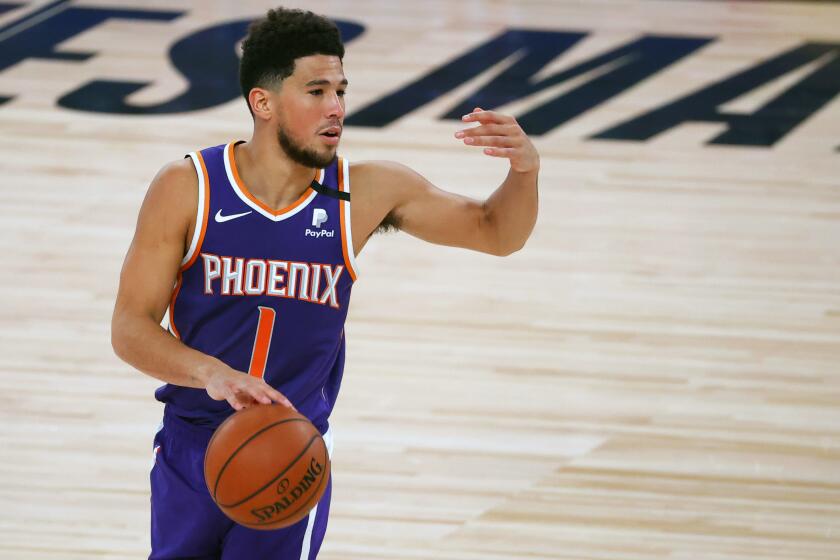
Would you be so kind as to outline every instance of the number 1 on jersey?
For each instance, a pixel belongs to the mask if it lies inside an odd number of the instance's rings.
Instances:
[[[258,306],[259,316],[257,329],[248,372],[251,376],[263,378],[265,372],[270,344],[272,336],[276,313],[274,309],[268,307]]]

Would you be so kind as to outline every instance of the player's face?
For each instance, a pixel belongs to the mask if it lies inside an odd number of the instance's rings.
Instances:
[[[284,80],[277,94],[278,120],[277,133],[279,145],[292,160],[308,167],[326,167],[335,157],[343,128],[345,113],[344,95],[347,85],[341,61],[337,56],[321,55],[313,55],[296,59],[294,72]]]

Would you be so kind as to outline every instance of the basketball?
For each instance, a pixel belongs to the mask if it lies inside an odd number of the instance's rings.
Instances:
[[[308,419],[287,407],[279,405],[257,405],[237,412],[224,421],[212,436],[206,451],[204,465],[205,480],[213,500],[229,518],[246,527],[264,530],[276,529],[292,525],[304,518],[319,501],[327,487],[330,474],[330,462],[326,445],[319,432]]]

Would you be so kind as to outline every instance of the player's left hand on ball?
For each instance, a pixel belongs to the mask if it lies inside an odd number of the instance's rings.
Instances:
[[[473,146],[484,146],[484,153],[494,157],[501,157],[509,159],[511,168],[514,172],[527,173],[539,170],[539,154],[514,117],[493,111],[485,111],[480,108],[475,108],[473,112],[462,117],[462,121],[466,123],[480,123],[476,127],[461,130],[455,133],[455,138],[462,139],[465,144]]]

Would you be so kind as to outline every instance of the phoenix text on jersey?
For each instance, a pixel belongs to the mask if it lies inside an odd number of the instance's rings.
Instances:
[[[340,308],[336,291],[339,279],[344,271],[344,266],[279,260],[250,259],[202,253],[204,272],[204,293],[209,296],[218,293],[227,296],[272,296],[290,298],[324,305],[328,303],[332,308]]]

